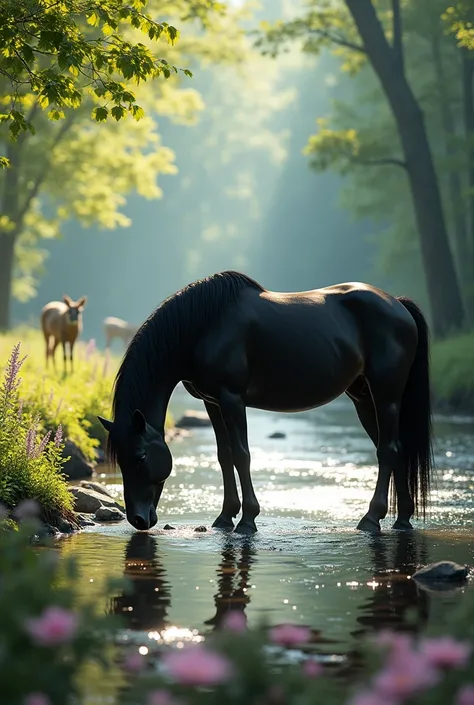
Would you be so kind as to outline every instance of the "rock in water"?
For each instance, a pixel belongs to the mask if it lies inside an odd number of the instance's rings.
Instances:
[[[103,494],[94,490],[76,486],[69,488],[75,498],[75,510],[76,512],[88,514],[96,512],[98,508],[103,506],[117,509],[123,512],[123,507],[112,499]]]
[[[114,522],[121,521],[125,519],[125,515],[120,511],[117,508],[101,506],[95,512],[94,516],[97,521],[106,522]]]
[[[80,486],[86,489],[89,489],[104,495],[109,498],[113,500],[114,499],[106,487],[101,484],[97,482],[81,480]]]
[[[469,570],[468,566],[464,566],[450,561],[440,561],[442,562],[433,563],[418,570],[412,576],[414,580],[425,583],[458,583],[466,580]]]
[[[270,439],[282,439],[286,438],[286,434],[285,433],[276,431],[276,432],[271,433],[268,437]]]
[[[190,428],[207,427],[211,425],[211,422],[206,412],[201,411],[187,410],[183,415],[176,424],[176,428]]]
[[[79,480],[77,479],[92,477],[94,466],[88,462],[80,449],[73,443],[69,440],[66,440],[62,454],[64,458],[69,457],[64,466],[64,473],[69,480]]]
[[[193,530],[196,532],[201,533],[207,532],[207,528],[204,526],[202,525],[197,527]]]
[[[166,524],[163,528],[163,529],[168,531],[169,530],[175,530],[175,527],[170,526],[172,525]]]

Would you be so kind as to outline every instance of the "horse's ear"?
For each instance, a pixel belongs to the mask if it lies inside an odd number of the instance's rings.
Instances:
[[[78,307],[83,308],[84,308],[87,302],[87,296],[84,296],[80,298],[77,303],[78,303]]]
[[[132,422],[133,428],[138,434],[143,435],[146,430],[146,420],[143,414],[140,410],[136,409],[134,412]]]
[[[104,418],[99,415],[97,417],[100,422],[105,429],[106,431],[111,432],[113,427],[113,422]]]
[[[64,294],[63,297],[64,304],[65,302],[67,306],[70,307],[72,306],[73,302],[70,297],[66,294]]]

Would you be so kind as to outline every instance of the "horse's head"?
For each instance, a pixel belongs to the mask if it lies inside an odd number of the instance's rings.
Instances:
[[[85,296],[81,297],[78,301],[73,301],[68,295],[64,295],[63,300],[67,307],[67,311],[68,319],[69,323],[76,326],[79,324],[80,318],[87,301],[87,297]]]
[[[109,433],[111,443],[116,452],[117,461],[122,472],[127,520],[138,530],[146,530],[154,526],[157,521],[156,508],[164,486],[164,482],[169,476],[172,470],[172,457],[162,435],[147,423],[145,417],[140,411],[136,409],[127,428],[118,427],[116,423],[105,419],[99,416],[98,419]]]

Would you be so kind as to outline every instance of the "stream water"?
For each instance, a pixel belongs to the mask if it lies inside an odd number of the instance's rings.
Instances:
[[[75,554],[80,564],[79,599],[94,599],[98,609],[122,614],[129,639],[145,645],[154,640],[179,643],[210,632],[229,608],[244,609],[251,627],[264,618],[271,623],[290,621],[310,625],[314,631],[317,652],[321,659],[337,659],[351,651],[362,634],[388,626],[403,628],[411,612],[414,629],[442,621],[454,603],[463,599],[470,587],[444,593],[424,591],[410,577],[417,567],[442,558],[474,565],[474,418],[438,418],[436,422],[436,452],[437,470],[430,514],[425,523],[417,522],[412,536],[391,531],[388,517],[381,535],[373,538],[354,530],[373,492],[376,474],[374,450],[347,399],[340,399],[330,405],[301,415],[282,415],[248,411],[254,485],[263,511],[257,521],[259,531],[253,539],[223,534],[210,528],[222,502],[221,480],[212,428],[197,429],[190,437],[171,445],[175,467],[160,501],[158,526],[148,533],[136,533],[128,523],[98,526],[62,541],[61,551]],[[186,408],[201,408],[180,389],[174,396],[171,407],[176,417]],[[97,478],[120,496],[120,476],[104,470]],[[132,591],[106,588],[107,577],[128,577]],[[286,433],[285,439],[269,439],[274,430]],[[193,531],[199,524],[208,527],[204,534]],[[167,522],[176,528],[170,531],[162,529]]]

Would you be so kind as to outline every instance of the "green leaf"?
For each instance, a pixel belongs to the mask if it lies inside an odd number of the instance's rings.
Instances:
[[[118,121],[124,117],[126,113],[125,109],[121,106],[117,105],[111,109],[111,113],[114,118]]]
[[[0,169],[4,169],[9,167],[10,165],[10,161],[8,158],[1,156],[0,157]]]
[[[48,118],[53,121],[57,121],[65,118],[65,114],[62,110],[54,109],[48,112]]]
[[[133,116],[136,121],[138,121],[144,117],[145,115],[144,109],[137,105],[133,105],[131,109],[132,113]]]
[[[107,120],[108,114],[108,109],[104,106],[100,106],[102,107],[97,107],[92,111],[92,115],[96,122],[103,122]]]

